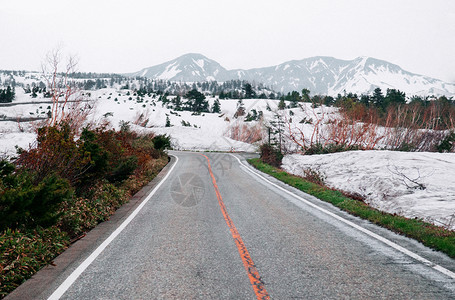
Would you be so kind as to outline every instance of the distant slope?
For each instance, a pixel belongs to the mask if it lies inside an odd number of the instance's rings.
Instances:
[[[385,91],[389,88],[399,89],[409,95],[445,95],[450,96],[455,95],[455,84],[405,71],[397,65],[370,57],[359,57],[353,60],[342,60],[331,57],[314,57],[286,62],[276,66],[243,70],[227,70],[218,63],[200,54],[193,53],[184,55],[168,62],[126,75],[133,76],[141,76],[156,79],[190,82],[203,81],[222,81],[238,79],[261,83],[283,93],[295,90],[299,91],[306,87],[313,94],[319,94],[336,95],[345,91],[359,94],[372,92],[375,88],[379,87]]]
[[[227,70],[218,63],[200,54],[187,54],[180,57],[162,64],[140,70],[141,71],[130,74],[127,75],[132,76],[140,76],[154,79],[158,79],[174,81],[194,82],[199,81],[220,81],[221,77],[224,80],[228,80],[227,74]]]

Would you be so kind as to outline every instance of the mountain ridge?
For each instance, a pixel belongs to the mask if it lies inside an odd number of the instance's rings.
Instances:
[[[343,60],[328,56],[316,56],[299,60],[287,61],[277,65],[267,67],[247,69],[238,69],[228,70],[215,61],[199,53],[188,53],[161,64],[146,68],[137,72],[125,74],[129,76],[140,76],[158,80],[181,81],[185,82],[243,80],[260,83],[280,92],[285,93],[295,90],[300,91],[304,88],[309,89],[312,94],[322,94],[335,96],[340,93],[349,92],[360,94],[371,93],[375,88],[379,87],[384,90],[391,88],[399,89],[409,95],[442,95],[451,96],[455,95],[455,84],[445,82],[441,80],[409,72],[395,64],[371,57],[361,56],[351,60]]]

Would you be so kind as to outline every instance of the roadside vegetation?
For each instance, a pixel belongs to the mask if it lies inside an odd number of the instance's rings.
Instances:
[[[18,156],[14,161],[0,160],[0,298],[4,297],[44,266],[50,263],[73,242],[84,236],[87,231],[107,219],[136,192],[158,174],[169,160],[163,149],[169,145],[169,136],[140,135],[129,130],[128,126],[124,126],[118,131],[102,127],[94,128],[84,127],[79,134],[69,123],[61,122],[54,125],[46,126],[38,129],[37,145],[27,150],[19,150]]]
[[[397,233],[405,235],[418,241],[431,248],[445,253],[455,259],[455,232],[423,221],[418,219],[408,219],[404,217],[379,211],[369,206],[361,200],[336,190],[329,188],[324,185],[324,178],[316,173],[309,173],[302,177],[292,175],[275,166],[277,161],[276,152],[272,152],[267,148],[260,159],[250,159],[249,163],[259,170],[272,176],[285,183],[331,204],[349,213],[391,230]]]
[[[276,113],[274,123],[270,123],[275,144],[282,153],[299,152],[303,154],[321,154],[353,150],[364,150],[379,149],[412,152],[455,152],[455,100],[442,96],[438,98],[413,96],[407,98],[404,92],[394,89],[388,89],[385,96],[380,88],[376,88],[372,94],[358,95],[350,93],[336,97],[314,95],[312,98],[308,89],[302,89],[302,95],[295,91],[281,98],[282,103],[281,107]],[[290,109],[300,107],[307,115],[297,125],[292,122],[294,112]],[[329,106],[337,107],[337,114],[332,114]],[[302,106],[302,102],[311,102],[311,108]],[[308,131],[306,124],[312,125],[312,130]],[[284,100],[290,103],[286,106]]]

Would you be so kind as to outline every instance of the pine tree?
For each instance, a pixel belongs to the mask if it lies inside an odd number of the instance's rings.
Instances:
[[[373,95],[371,98],[372,101],[375,106],[379,108],[384,108],[384,97],[380,88],[379,87],[374,90]]]
[[[199,112],[209,112],[208,108],[209,104],[204,95],[195,89],[194,89],[185,94],[188,99],[185,104],[190,111],[201,113]]]
[[[254,98],[255,98],[256,94],[253,89],[251,84],[250,83],[246,83],[243,88],[243,89],[245,92],[245,98],[249,99]]]
[[[370,96],[368,95],[364,95],[362,94],[360,99],[360,103],[361,103],[368,107],[370,104]]]
[[[392,104],[405,104],[406,102],[406,97],[405,93],[395,89],[387,89],[387,93],[384,99],[384,106],[387,107]]]
[[[221,112],[221,108],[220,101],[217,99],[216,98],[212,107],[212,113],[219,113]]]
[[[0,89],[0,103],[8,103],[13,101],[15,97],[15,93],[14,88],[10,88],[12,87],[8,85],[6,89]]]
[[[303,89],[302,90],[302,97],[304,102],[310,102],[310,96],[309,98],[310,90],[305,88]]]
[[[177,95],[175,99],[174,97],[173,103],[174,105],[174,109],[177,111],[181,111],[182,109],[182,103],[180,95]]]

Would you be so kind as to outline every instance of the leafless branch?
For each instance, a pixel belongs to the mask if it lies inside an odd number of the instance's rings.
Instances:
[[[404,173],[404,168],[400,168],[395,165],[390,165],[390,164],[386,166],[390,173],[397,176],[396,180],[398,180],[409,189],[417,189],[424,190],[426,189],[426,185],[420,181],[424,178],[433,175],[431,174],[427,174],[429,175],[422,176],[420,172],[420,168],[414,167],[412,168],[417,171],[417,175],[414,179]]]

